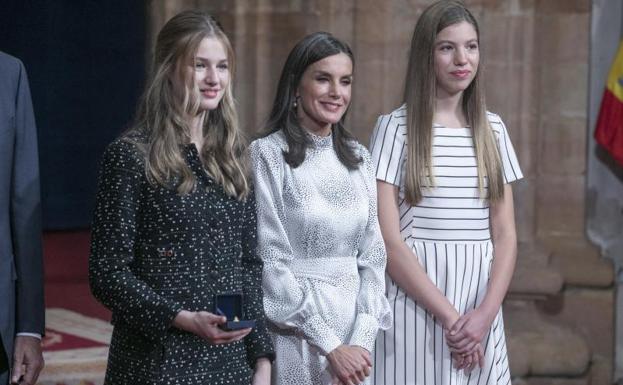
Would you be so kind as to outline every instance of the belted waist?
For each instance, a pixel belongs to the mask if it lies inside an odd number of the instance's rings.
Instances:
[[[357,258],[353,257],[326,257],[322,258],[296,259],[289,262],[290,269],[295,276],[300,277],[308,277],[330,282],[336,284],[335,280],[351,275],[359,275],[359,271],[357,267]]]
[[[290,261],[288,265],[295,276],[306,276],[324,280],[338,279],[346,275],[358,275],[357,259],[354,257],[323,257],[319,258],[297,259]]]

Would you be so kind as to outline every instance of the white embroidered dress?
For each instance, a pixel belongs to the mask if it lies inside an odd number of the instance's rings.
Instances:
[[[281,130],[266,137],[254,141],[250,147],[254,172],[258,217],[258,253],[264,261],[263,283],[265,311],[272,333],[276,356],[273,368],[273,384],[296,385],[329,384],[332,376],[325,355],[341,344],[358,345],[372,352],[378,330],[390,328],[392,320],[389,304],[384,294],[384,276],[386,256],[377,218],[375,180],[368,151],[358,143],[356,151],[364,160],[357,170],[350,171],[340,162],[333,148],[332,137],[313,137],[314,146],[307,150],[305,161],[297,168],[290,167],[284,160],[283,151],[288,148]]]

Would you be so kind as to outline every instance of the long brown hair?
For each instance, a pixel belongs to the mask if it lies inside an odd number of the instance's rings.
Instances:
[[[196,185],[196,178],[184,159],[183,146],[191,142],[188,116],[195,116],[199,109],[199,93],[194,79],[185,79],[182,86],[179,79],[184,79],[183,66],[193,60],[200,44],[206,38],[214,38],[222,43],[227,52],[230,78],[222,99],[215,110],[207,112],[208,116],[203,123],[203,134],[204,144],[199,154],[204,168],[224,189],[227,194],[238,199],[244,199],[249,191],[246,151],[247,143],[240,130],[232,90],[234,66],[234,54],[229,40],[216,20],[206,13],[198,11],[184,11],[171,18],[158,34],[153,61],[151,79],[139,104],[135,123],[128,133],[145,132],[150,139],[142,146],[145,156],[145,173],[151,183],[169,187],[172,180],[177,180],[175,188],[180,195],[191,193]]]
[[[422,182],[429,186],[434,186],[434,177],[432,167],[432,130],[436,90],[436,79],[434,67],[434,48],[437,34],[448,26],[465,21],[473,26],[480,41],[479,28],[475,18],[462,2],[451,0],[441,0],[426,8],[416,24],[412,39],[405,87],[404,98],[407,108],[407,151],[405,193],[407,201],[414,205],[422,199]],[[473,138],[477,162],[478,178],[478,186],[481,196],[495,202],[503,197],[503,182],[500,157],[493,132],[488,122],[484,92],[483,77],[483,66],[479,65],[476,75],[462,95],[462,108],[468,124],[473,129]],[[485,194],[485,177],[488,177],[488,195]]]

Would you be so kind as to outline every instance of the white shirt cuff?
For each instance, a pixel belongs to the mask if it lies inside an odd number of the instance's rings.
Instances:
[[[28,336],[36,338],[40,340],[42,339],[42,335],[37,333],[21,332],[19,333],[17,333],[16,336]]]

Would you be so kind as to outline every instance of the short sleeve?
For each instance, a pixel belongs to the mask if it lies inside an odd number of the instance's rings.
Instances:
[[[372,160],[372,164],[375,174],[376,179],[398,186],[401,186],[404,173],[403,167],[404,167],[406,155],[406,108],[402,107],[388,115],[382,115],[378,119],[370,141],[370,149]]]
[[[516,154],[505,125],[500,117],[496,114],[488,113],[488,116],[491,127],[496,137],[501,160],[502,162],[502,170],[504,177],[504,183],[507,184],[523,178],[523,176]]]

